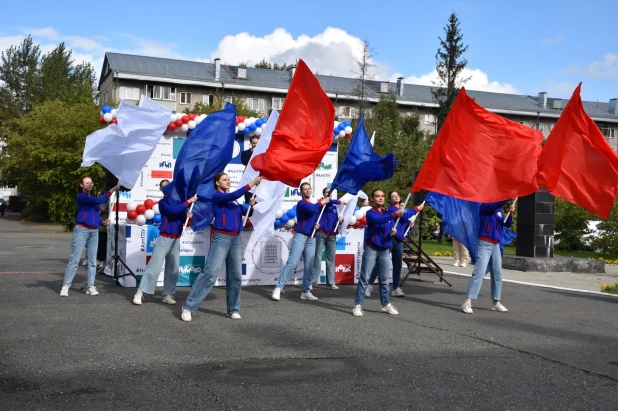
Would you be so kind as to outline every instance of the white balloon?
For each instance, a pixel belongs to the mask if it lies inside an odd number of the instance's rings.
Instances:
[[[245,127],[246,129],[246,124],[245,126],[244,122],[240,122],[242,123],[239,123],[237,127],[240,132],[244,131]]]
[[[251,123],[249,118],[245,119],[243,123],[244,123],[244,125],[248,127],[248,125],[249,127]]]
[[[187,123],[189,129],[193,129],[197,126],[196,125],[195,121],[192,120]]]
[[[138,215],[135,221],[135,222],[138,226],[142,226],[146,223],[146,219],[144,215]]]
[[[288,221],[285,225],[285,227],[290,228],[294,227],[295,223],[295,221],[293,220],[288,220]]]
[[[187,132],[189,128],[187,124],[183,124],[181,127],[181,131],[186,132]]]
[[[355,224],[357,220],[356,217],[352,216],[349,221],[349,225],[351,225]]]
[[[282,217],[283,213],[284,212],[280,209],[278,209],[275,214],[275,218],[278,219]]]
[[[103,115],[104,121],[105,121],[109,123],[112,119],[113,117],[111,113],[106,113]]]
[[[196,125],[201,123],[203,120],[204,119],[200,116],[197,116],[194,120],[194,121],[196,124]]]
[[[125,222],[127,224],[135,224],[136,222],[137,221],[133,220],[127,218]]]
[[[346,126],[344,130],[345,132],[345,134],[351,134],[352,130],[352,127],[350,126]]]
[[[117,113],[117,109],[112,109],[111,113],[113,118],[116,118]]]
[[[207,114],[201,114],[200,116],[202,119],[203,121],[207,116]]]
[[[100,116],[103,116],[104,114],[102,110],[100,113]]]
[[[255,123],[256,119],[255,117],[251,117],[248,119],[250,123],[251,124]]]
[[[238,134],[239,130],[237,125],[235,128],[235,134]]]
[[[262,132],[262,128],[258,127],[257,129],[256,127],[255,134],[257,136],[261,136]]]
[[[336,129],[338,127],[339,123],[338,121],[334,121],[334,129]]]
[[[354,213],[354,218],[355,216],[356,220],[360,220],[363,216],[363,215],[362,211],[358,210]]]
[[[248,135],[249,137],[253,137],[251,136],[255,135],[255,131],[251,131]]]
[[[297,224],[298,220],[296,216],[294,219],[294,223]]]
[[[151,209],[144,211],[144,217],[148,220],[152,219],[153,218],[155,214],[153,210]]]
[[[134,201],[130,201],[127,205],[126,207],[127,211],[130,211],[135,210],[138,204],[138,203]]]
[[[333,142],[337,142],[339,138],[339,135],[337,135],[333,137]]]
[[[344,130],[341,130],[339,133],[339,137],[344,137],[346,134]]]
[[[175,122],[177,119],[176,114],[171,114],[170,117],[170,122]]]
[[[160,214],[159,205],[157,204],[155,204],[152,209],[152,210],[154,213],[155,214]]]

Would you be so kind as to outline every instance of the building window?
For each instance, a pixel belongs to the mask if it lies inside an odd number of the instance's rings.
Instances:
[[[203,95],[203,104],[205,104],[207,106],[212,106],[214,105],[215,97],[213,94],[206,94],[208,95]]]
[[[176,101],[176,91],[175,87],[163,86],[153,86],[150,90],[150,98],[153,99]]]
[[[346,118],[355,118],[356,116],[356,107],[346,106],[341,106],[340,109],[340,115]]]
[[[191,104],[192,100],[192,97],[190,92],[181,92],[180,95],[180,104]]]
[[[249,109],[256,111],[263,111],[264,109],[264,99],[251,98],[247,98],[247,105]]]
[[[607,126],[601,126],[600,129],[605,138],[612,139],[610,138],[615,138],[615,129]]]
[[[283,106],[285,98],[272,98],[272,109],[279,110],[281,110]]]
[[[383,93],[388,93],[389,91],[389,83],[381,83],[380,88],[380,92]]]
[[[537,124],[533,124],[532,128],[533,128],[543,133],[544,131],[544,123],[535,123]]]
[[[435,116],[432,114],[425,114],[425,121],[424,119],[425,125],[435,125]]]
[[[139,100],[140,98],[140,89],[136,87],[122,87],[121,85],[120,90],[120,99],[122,100],[126,99],[133,100]]]
[[[223,99],[224,102],[232,103],[233,101],[233,97],[231,96],[225,96]]]

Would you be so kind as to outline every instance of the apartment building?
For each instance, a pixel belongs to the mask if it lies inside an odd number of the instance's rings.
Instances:
[[[266,116],[273,109],[281,109],[294,72],[293,68],[285,72],[276,70],[248,68],[224,64],[217,58],[212,62],[186,61],[107,52],[105,56],[99,84],[99,99],[102,104],[112,101],[126,100],[137,103],[141,94],[153,99],[173,111],[181,112],[199,102],[209,105],[213,102],[218,92],[228,101],[234,96],[243,99],[248,107]],[[487,110],[536,129],[548,136],[569,99],[549,97],[544,91],[534,95],[513,95],[469,90],[468,94]],[[429,86],[407,84],[400,78],[395,82],[374,80],[366,82],[365,95],[367,109],[371,110],[383,95],[394,94],[402,114],[418,113],[421,118],[421,127],[432,134],[436,132],[435,116],[437,107]],[[339,121],[355,118],[359,115],[356,108],[358,100],[357,94],[358,80],[354,78],[321,75],[317,77],[326,93],[333,101]],[[612,147],[617,151],[616,138],[618,131],[618,111],[617,98],[604,102],[583,101],[584,109],[596,123]]]

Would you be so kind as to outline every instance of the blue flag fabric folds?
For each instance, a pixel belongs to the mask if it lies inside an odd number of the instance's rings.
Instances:
[[[174,203],[183,202],[197,193],[199,199],[193,206],[192,228],[195,232],[208,228],[213,218],[211,198],[215,191],[213,181],[216,174],[222,172],[232,158],[235,139],[236,106],[226,102],[224,109],[208,115],[189,135],[182,147],[176,160],[173,181],[163,189],[164,194]]]
[[[477,253],[477,245],[480,229],[480,203],[458,199],[435,192],[430,192],[426,198],[426,202],[437,212],[442,215],[443,228],[444,232],[460,242],[468,249],[473,265],[476,261]],[[503,226],[503,236],[500,246],[501,251],[514,240],[517,234],[508,228]]]
[[[340,166],[331,187],[332,192],[336,189],[352,194],[357,194],[369,181],[382,181],[392,178],[397,160],[392,153],[382,156],[375,154],[369,138],[365,131],[364,124],[364,115],[362,115],[355,133],[352,138],[350,145]]]

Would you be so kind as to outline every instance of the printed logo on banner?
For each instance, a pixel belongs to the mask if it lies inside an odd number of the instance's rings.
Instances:
[[[240,135],[235,135],[235,140],[233,148],[232,158],[230,162],[228,164],[242,164],[241,158],[242,158],[241,154],[243,150],[245,143],[245,138],[244,134]]]
[[[162,168],[172,168],[172,163],[169,161],[163,161],[159,163],[159,167]]]
[[[204,270],[205,266],[205,256],[179,256],[179,276],[177,285],[182,286],[188,286],[192,285],[195,280],[200,273]]]
[[[323,162],[318,165],[317,170],[333,170],[333,164],[328,164]]]
[[[173,138],[173,153],[172,157],[175,159],[177,158],[180,151],[183,145],[186,140],[186,138]]]
[[[292,188],[288,187],[286,190],[285,197],[300,197],[301,195],[301,194],[300,190],[296,188]]]
[[[127,226],[129,225],[125,226],[126,234],[126,238],[129,239],[130,239],[131,235],[131,226]]]
[[[129,191],[120,191],[120,198],[123,199],[131,199],[131,192]]]
[[[355,254],[336,254],[335,259],[335,280],[337,284],[354,284],[355,272],[354,266]]]
[[[168,179],[172,179],[173,177],[173,173],[172,171],[162,170],[152,170],[151,175],[152,178]]]
[[[328,152],[337,152],[337,149],[338,147],[336,143],[334,144],[333,144],[329,147]]]
[[[155,244],[160,232],[158,227],[156,226],[148,226],[147,231],[147,233],[146,252],[151,253],[153,252]]]
[[[346,248],[346,244],[349,245],[350,245],[350,243],[346,243],[346,237],[344,236],[340,237],[337,237],[336,242],[336,250],[338,251],[347,249]]]
[[[269,274],[279,274],[284,266],[287,255],[284,258],[284,249],[288,253],[286,240],[276,235],[271,238],[258,240],[254,245],[251,256],[253,264],[256,270],[262,273]]]
[[[247,266],[246,264],[242,264],[242,274],[244,277],[247,273]]]

